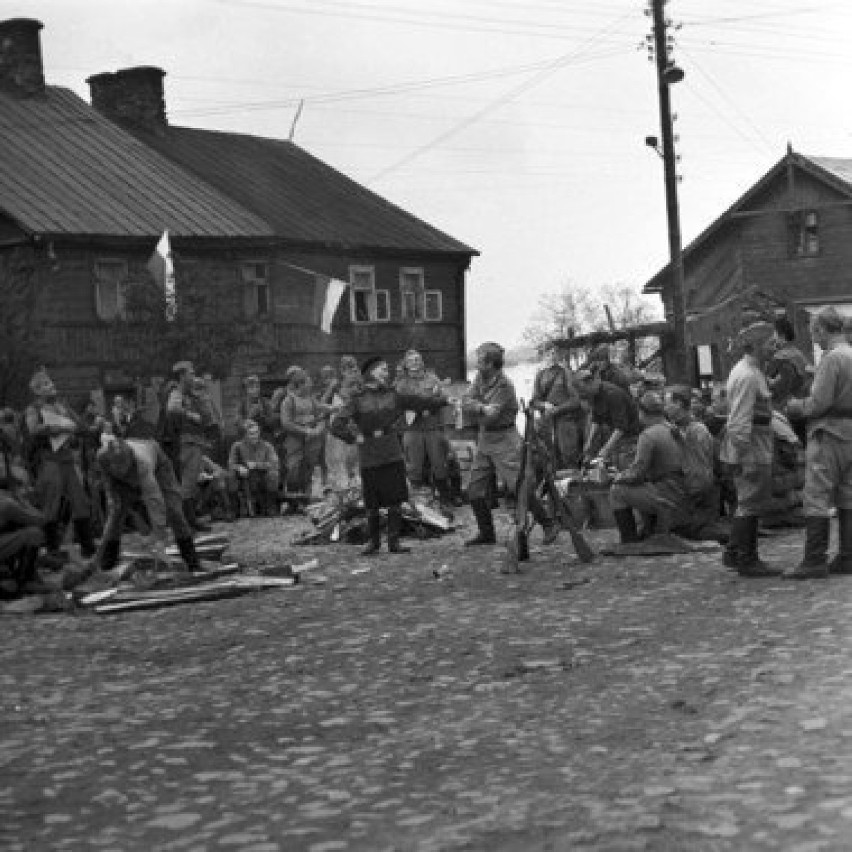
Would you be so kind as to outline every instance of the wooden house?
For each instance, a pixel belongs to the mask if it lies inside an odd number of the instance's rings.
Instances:
[[[852,317],[852,160],[802,155],[788,148],[787,154],[683,251],[687,338],[694,351],[704,346],[716,378],[724,378],[731,364],[726,344],[745,319],[786,311],[795,325],[798,343],[808,357],[814,355],[807,325],[811,312],[825,305],[834,305],[844,315]],[[670,272],[668,265],[645,284],[644,292],[663,295]]]
[[[183,282],[200,283],[214,307],[205,329],[192,330],[210,335],[242,325],[251,329],[251,340],[234,349],[228,370],[218,375],[225,417],[236,409],[242,377],[257,372],[268,389],[280,383],[287,366],[297,363],[313,372],[345,355],[383,354],[395,363],[409,347],[417,347],[440,375],[458,379],[465,376],[465,275],[476,251],[394,205],[287,141],[174,126],[167,121],[162,69],[138,67],[90,76],[91,105],[66,88],[44,85],[38,20],[12,19],[0,24],[0,275],[26,268],[37,297],[31,319],[44,331],[46,361],[61,388],[74,397],[99,387],[109,392],[126,391],[150,371],[144,348],[134,344],[126,295],[128,285],[146,276],[146,266],[163,231],[170,233],[179,309]],[[328,335],[320,329],[317,298],[326,277],[348,282]]]

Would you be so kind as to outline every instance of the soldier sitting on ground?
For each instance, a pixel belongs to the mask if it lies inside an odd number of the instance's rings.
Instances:
[[[243,426],[244,438],[234,442],[230,450],[228,462],[228,471],[235,477],[241,505],[241,514],[248,515],[256,506],[256,514],[263,516],[272,516],[278,513],[279,458],[271,443],[262,438],[259,425],[254,420],[246,420]]]

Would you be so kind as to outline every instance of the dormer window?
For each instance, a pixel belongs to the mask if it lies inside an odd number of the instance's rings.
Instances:
[[[818,213],[814,210],[800,210],[792,212],[789,220],[790,230],[790,257],[812,257],[820,254],[819,220]]]

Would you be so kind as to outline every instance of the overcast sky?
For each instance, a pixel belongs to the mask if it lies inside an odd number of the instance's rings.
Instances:
[[[156,65],[164,68],[167,108],[171,123],[287,138],[300,98],[305,102],[294,140],[323,160],[481,252],[468,277],[468,336],[471,346],[488,337],[514,345],[542,293],[557,291],[568,280],[591,288],[619,282],[639,287],[666,262],[668,253],[662,162],[643,140],[660,132],[655,73],[643,44],[651,25],[640,0],[135,0],[0,0],[0,15],[33,17],[43,21],[42,46],[48,84],[68,86],[88,99],[87,75],[134,65]],[[684,245],[690,241],[784,155],[788,139],[800,153],[852,158],[852,1],[835,0],[670,0],[666,10],[677,28],[674,54],[687,76],[672,91],[683,180],[679,187]]]

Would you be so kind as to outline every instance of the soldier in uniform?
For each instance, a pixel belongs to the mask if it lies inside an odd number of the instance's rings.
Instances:
[[[729,409],[728,421],[720,449],[720,459],[731,468],[737,500],[735,514],[731,523],[730,537],[723,558],[724,564],[746,577],[761,577],[777,575],[779,571],[760,560],[758,553],[758,529],[760,515],[765,511],[771,492],[773,445],[771,394],[759,363],[759,354],[766,337],[766,323],[756,323],[741,331],[733,346],[742,356],[732,369],[727,382],[726,393]]]
[[[243,425],[244,437],[234,442],[231,447],[228,460],[228,470],[235,482],[239,484],[241,493],[245,498],[245,510],[247,514],[252,509],[248,502],[255,500],[259,508],[258,514],[269,516],[277,514],[278,507],[277,503],[279,480],[279,459],[272,444],[262,438],[262,433],[258,424],[252,420],[246,420]]]
[[[688,510],[688,502],[684,479],[684,464],[683,447],[673,434],[673,428],[665,419],[663,398],[658,394],[650,391],[644,393],[639,401],[639,419],[644,428],[638,438],[635,459],[627,469],[616,475],[610,491],[610,503],[622,543],[637,542],[639,538],[635,521],[634,510],[647,518],[654,518],[654,532],[660,535],[668,533],[672,527],[684,521]]]
[[[789,400],[787,408],[791,415],[807,418],[808,426],[805,483],[803,498],[806,527],[804,557],[800,565],[783,572],[784,579],[824,578],[830,573],[852,574],[852,349],[845,339],[842,317],[831,307],[820,310],[811,322],[811,337],[823,351],[809,396],[803,400]],[[839,553],[830,566],[827,562],[831,505],[836,505],[839,522]]]
[[[405,553],[410,549],[400,546],[400,535],[402,522],[401,504],[409,498],[404,463],[397,426],[400,417],[405,410],[434,411],[448,404],[448,400],[438,393],[428,396],[401,394],[390,385],[390,371],[386,360],[378,355],[367,360],[362,367],[364,386],[347,398],[343,406],[333,417],[331,423],[332,432],[341,440],[358,445],[364,503],[367,511],[369,541],[364,551],[365,556],[374,554],[380,550],[380,508],[388,508],[388,551],[394,553]]]
[[[440,412],[426,409],[407,413],[407,424],[402,436],[407,476],[414,487],[423,486],[425,461],[428,461],[431,475],[442,505],[447,508],[450,504],[447,464],[448,443],[445,438]],[[394,385],[400,394],[432,397],[440,391],[441,383],[435,373],[426,370],[420,352],[412,348],[405,353],[403,375]]]
[[[181,361],[174,364],[173,371],[177,377],[178,383],[169,395],[167,403],[167,414],[179,428],[181,494],[183,498],[183,513],[190,526],[197,531],[209,531],[209,527],[199,522],[196,516],[195,504],[199,491],[198,481],[202,466],[202,459],[210,447],[205,433],[212,422],[211,413],[204,408],[203,401],[194,391],[194,382],[195,376],[193,364],[189,361]]]
[[[57,554],[60,544],[60,527],[63,520],[63,508],[68,507],[82,555],[87,558],[94,555],[95,547],[92,529],[90,502],[76,469],[72,441],[75,435],[86,435],[86,425],[66,403],[58,399],[56,388],[45,369],[39,369],[31,379],[30,386],[34,400],[25,413],[26,428],[32,442],[35,457],[36,477],[35,489],[37,502],[45,517],[44,537],[48,553]]]
[[[514,386],[503,370],[504,349],[495,342],[486,342],[476,350],[478,372],[470,389],[462,402],[464,409],[478,419],[479,433],[476,451],[471,466],[468,494],[478,529],[477,535],[465,542],[466,546],[490,545],[496,543],[491,504],[493,495],[491,482],[496,478],[504,482],[510,494],[516,495],[518,487],[523,441],[517,430],[516,419],[519,407]],[[558,528],[547,515],[540,501],[531,493],[527,504],[534,518],[544,529],[546,543],[552,543],[558,535]]]
[[[192,539],[192,531],[183,512],[184,500],[171,463],[155,440],[130,439],[126,440],[109,437],[98,454],[98,464],[103,471],[110,507],[98,556],[101,570],[109,570],[117,564],[120,554],[120,541],[126,515],[137,503],[145,507],[151,525],[155,554],[164,561],[168,526],[172,529],[179,552],[190,572],[202,570]]]
[[[582,424],[584,413],[579,395],[574,387],[568,368],[559,362],[554,352],[551,362],[537,373],[534,384],[532,404],[542,415],[540,422],[545,442],[553,449],[555,456],[554,460],[557,468],[579,468],[581,464],[582,434]]]
[[[576,386],[580,396],[589,404],[591,425],[583,450],[583,462],[588,464],[596,454],[603,463],[612,462],[620,470],[625,469],[631,461],[640,427],[636,402],[628,391],[617,385],[601,379],[590,371],[581,370],[575,375]]]

